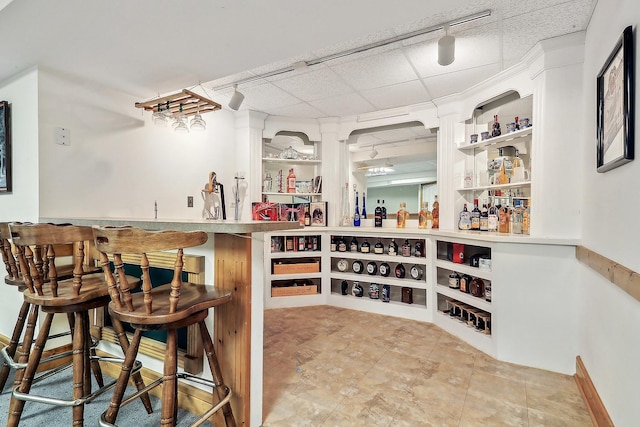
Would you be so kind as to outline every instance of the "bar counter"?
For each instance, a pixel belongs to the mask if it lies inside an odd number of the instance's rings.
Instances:
[[[296,222],[275,222],[255,221],[167,219],[74,217],[41,217],[39,222],[66,223],[88,226],[98,225],[109,226],[119,226],[128,225],[148,230],[170,230],[189,231],[200,230],[214,235],[214,286],[233,292],[232,302],[214,309],[214,341],[226,384],[230,386],[233,392],[232,405],[238,426],[260,426],[262,422],[262,372],[264,289],[264,246],[262,240],[262,233],[274,231],[298,229],[302,227]]]

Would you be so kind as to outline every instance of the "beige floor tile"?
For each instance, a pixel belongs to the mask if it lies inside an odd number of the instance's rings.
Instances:
[[[590,426],[590,418],[573,377],[497,361],[432,324],[325,306],[299,308],[270,310],[265,313],[264,393],[263,400],[265,427],[304,426],[529,426]]]

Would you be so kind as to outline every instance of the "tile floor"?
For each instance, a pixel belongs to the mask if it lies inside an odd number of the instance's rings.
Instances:
[[[264,346],[264,427],[295,426],[582,426],[592,426],[591,420],[575,383],[573,377],[497,361],[431,324],[326,306],[269,310],[265,311]]]

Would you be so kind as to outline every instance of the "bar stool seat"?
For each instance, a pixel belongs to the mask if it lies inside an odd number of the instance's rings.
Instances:
[[[92,228],[67,225],[41,224],[13,224],[9,226],[20,269],[26,288],[23,292],[24,302],[32,307],[21,351],[21,363],[27,358],[25,367],[16,372],[16,385],[12,394],[7,426],[17,426],[20,421],[25,402],[30,401],[73,408],[73,425],[84,425],[84,404],[115,386],[115,381],[105,386],[99,378],[99,390],[91,391],[90,366],[97,372],[100,360],[119,362],[114,358],[100,358],[92,354],[92,342],[90,332],[89,310],[106,306],[109,300],[103,274],[84,274],[84,242],[93,240]],[[66,368],[58,367],[47,371],[36,377],[42,358],[43,350],[49,338],[53,317],[57,313],[68,314],[72,331],[73,398],[69,400],[53,396],[41,396],[30,393],[32,385]],[[55,245],[73,243],[75,248],[73,278],[59,280],[57,273]],[[40,261],[32,248],[46,248],[46,266],[49,272],[49,281],[44,281],[41,268],[37,268]],[[139,373],[141,363],[133,361],[133,376],[138,389],[145,388]],[[38,336],[33,343],[33,338],[38,309],[46,314],[40,325]],[[113,325],[115,330],[126,338],[122,324],[116,320]],[[146,409],[151,412],[150,401],[146,393],[141,396]],[[128,342],[120,342],[124,353],[128,350]],[[135,283],[138,279],[128,278]]]
[[[161,426],[175,426],[177,418],[178,379],[191,380],[211,387],[212,405],[192,426],[200,425],[215,413],[222,410],[227,427],[236,426],[230,403],[231,390],[224,384],[219,364],[215,352],[212,337],[205,323],[210,309],[231,301],[231,294],[206,286],[182,281],[183,248],[198,246],[207,241],[207,234],[203,232],[190,232],[168,231],[152,232],[130,227],[94,227],[95,248],[100,252],[100,261],[103,268],[111,299],[109,310],[112,319],[129,323],[135,330],[108,410],[103,413],[100,420],[100,426],[114,426],[120,409],[138,394],[131,396],[123,401],[126,385],[128,381],[132,362],[136,356],[142,333],[146,330],[167,330],[167,337],[163,376],[147,386],[146,390],[162,385],[162,412]],[[177,328],[198,324],[211,373],[212,380],[185,373],[178,373],[177,360]],[[155,286],[150,280],[147,252],[177,250],[172,283]],[[122,268],[122,253],[141,255],[142,281],[142,292],[132,294]],[[113,256],[115,273],[109,265],[109,255]]]

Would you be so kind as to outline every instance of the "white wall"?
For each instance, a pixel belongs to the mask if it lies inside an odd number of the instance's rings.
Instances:
[[[203,114],[208,129],[201,133],[193,132],[187,135],[176,134],[171,128],[161,128],[152,124],[150,113],[134,107],[134,103],[142,100],[97,84],[41,70],[40,77],[40,155],[43,160],[40,166],[40,200],[42,216],[100,216],[154,218],[154,201],[158,203],[158,218],[201,218],[203,204],[200,191],[208,180],[209,171],[215,171],[225,188],[228,216],[231,211],[230,205],[236,160],[236,146],[233,114],[226,110]],[[55,144],[54,132],[58,126],[70,129],[71,143],[68,147]],[[187,208],[188,195],[194,196],[194,208]]]
[[[38,74],[37,70],[32,70],[0,84],[0,100],[7,100],[11,105],[12,158],[13,164],[13,193],[0,193],[0,221],[38,221],[38,163],[39,159],[38,146]],[[0,334],[10,337],[23,297],[15,290],[1,284],[6,290],[0,299]],[[0,277],[4,278],[6,274],[4,263],[0,263]]]
[[[636,160],[604,174],[596,173],[595,141],[596,111],[596,77],[626,25],[634,25],[635,54],[638,59],[637,27],[640,22],[640,9],[636,0],[599,0],[586,34],[583,92],[586,100],[583,110],[579,112],[583,131],[578,137],[589,149],[578,159],[583,177],[581,218],[583,245],[636,271],[640,271],[637,243],[640,239],[640,230],[635,219],[640,208],[638,184],[640,180],[640,166],[638,136],[640,117],[638,106],[640,82],[636,66],[635,114],[636,132]],[[636,361],[640,348],[640,303],[587,268],[582,266],[580,275],[581,317],[582,332],[579,344],[579,353],[615,425],[620,426],[638,425],[640,418],[640,406],[637,401],[637,385],[640,381],[640,366]]]

